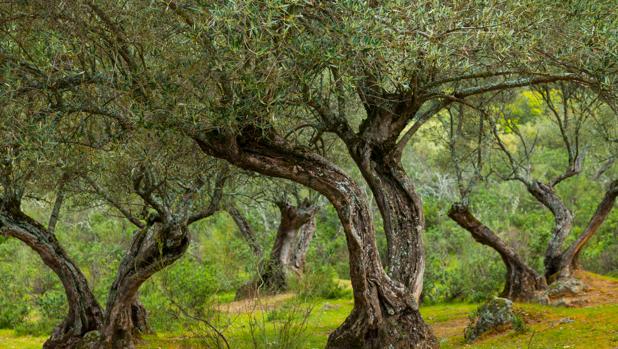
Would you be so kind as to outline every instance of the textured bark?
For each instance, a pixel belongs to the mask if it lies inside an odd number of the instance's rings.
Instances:
[[[295,271],[292,265],[294,258],[302,258],[304,261],[304,255],[297,255],[307,251],[303,245],[304,250],[297,246],[299,236],[303,230],[302,228],[312,220],[317,209],[306,202],[297,207],[285,202],[277,203],[281,214],[280,222],[269,258],[256,279],[242,286],[237,292],[236,299],[239,299],[256,296],[258,290],[263,290],[269,293],[278,293],[286,290],[288,286],[287,276],[290,271]],[[255,239],[255,234],[244,218],[239,212],[235,212],[232,216],[236,216],[235,220],[239,225],[239,230],[246,232],[243,235],[251,236],[253,242]],[[305,235],[303,243],[308,246],[310,240],[310,236]]]
[[[75,348],[85,333],[98,329],[102,322],[102,313],[100,307],[90,289],[85,277],[60,245],[54,234],[50,233],[40,224],[18,210],[14,209],[0,211],[0,232],[23,241],[38,254],[46,265],[51,268],[61,281],[67,298],[68,308],[68,314],[62,323],[54,329],[53,334],[44,344],[44,348]]]
[[[372,217],[365,195],[359,186],[340,169],[319,155],[290,146],[280,137],[268,130],[255,130],[247,128],[238,136],[225,134],[218,130],[192,135],[203,151],[215,157],[221,158],[239,167],[269,176],[289,179],[319,192],[327,197],[336,210],[345,232],[349,255],[350,273],[354,298],[354,308],[344,323],[329,336],[327,348],[436,348],[438,344],[430,329],[421,318],[416,300],[404,285],[388,277],[383,268],[378,254]]]
[[[557,273],[557,278],[567,278],[572,277],[572,272],[578,268],[577,261],[580,252],[592,236],[597,232],[599,228],[608,216],[613,208],[618,194],[618,180],[616,180],[611,183],[602,200],[597,207],[586,228],[561,256],[559,267]]]
[[[401,165],[401,155],[405,145],[413,133],[414,126],[406,131],[409,121],[420,109],[422,101],[415,98],[398,98],[383,91],[371,80],[361,81],[358,87],[359,95],[364,104],[367,115],[355,133],[344,118],[329,114],[323,119],[338,136],[345,143],[348,150],[370,188],[380,211],[387,241],[386,269],[390,277],[404,284],[418,302],[421,294],[425,264],[422,236],[425,224],[421,198],[416,192],[414,186]]]
[[[280,223],[277,232],[269,260],[266,265],[264,272],[260,277],[262,285],[260,286],[274,291],[285,290],[287,287],[287,279],[286,275],[292,259],[294,246],[298,233],[302,226],[309,222],[315,213],[315,208],[308,204],[304,204],[298,207],[293,206],[286,202],[282,202],[278,204],[281,215]]]
[[[172,264],[184,254],[189,244],[188,228],[186,222],[166,224],[155,222],[136,232],[130,250],[123,259],[119,268],[117,276],[109,292],[104,322],[101,332],[101,340],[100,347],[107,349],[134,348],[134,337],[143,325],[141,321],[144,310],[137,301],[138,291],[141,285],[155,273]]]
[[[359,167],[375,198],[383,219],[384,230],[387,240],[387,252],[386,261],[388,275],[398,281],[404,283],[418,302],[422,291],[425,263],[422,236],[425,227],[425,223],[421,198],[416,192],[413,184],[401,166],[399,157],[392,147],[383,149],[365,142],[350,142],[348,147],[353,158]]]
[[[292,257],[289,266],[298,274],[303,274],[305,267],[306,257],[310,243],[314,236],[316,229],[316,223],[315,216],[312,216],[307,223],[306,223],[300,228],[296,242],[292,253]]]
[[[134,333],[143,334],[151,333],[152,331],[149,325],[148,320],[148,313],[146,309],[142,303],[137,299],[131,306],[131,316],[134,329]]]
[[[559,272],[562,258],[562,246],[565,239],[571,231],[573,220],[573,216],[571,212],[555,192],[553,187],[542,183],[538,181],[527,183],[527,189],[535,198],[552,212],[555,222],[551,238],[547,247],[544,260],[545,270],[545,277],[548,281],[555,279],[551,276]]]
[[[500,296],[514,300],[525,301],[535,300],[539,298],[539,293],[545,290],[547,286],[544,278],[526,264],[515,251],[507,245],[489,228],[480,222],[469,210],[467,206],[460,204],[453,204],[448,212],[448,216],[460,226],[468,231],[477,242],[490,247],[499,253],[506,267],[506,274],[505,287]]]

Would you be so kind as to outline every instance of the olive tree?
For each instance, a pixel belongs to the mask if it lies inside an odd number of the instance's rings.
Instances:
[[[177,130],[178,136],[193,139],[204,153],[227,161],[236,166],[268,176],[288,179],[313,189],[328,198],[337,211],[346,234],[355,304],[351,316],[329,337],[328,348],[365,347],[436,347],[436,340],[418,312],[424,266],[422,239],[424,224],[421,200],[401,164],[401,154],[420,127],[445,107],[454,103],[466,104],[469,97],[518,87],[569,80],[598,87],[598,76],[568,67],[580,54],[561,41],[587,39],[595,34],[561,26],[564,20],[542,2],[498,2],[472,6],[454,4],[428,3],[413,7],[401,2],[340,2],[335,4],[271,2],[221,3],[147,3],[87,2],[85,6],[62,3],[55,25],[66,26],[65,34],[75,38],[87,49],[84,70],[107,72],[113,82],[104,88],[126,97],[123,105],[140,113],[132,113],[131,122],[138,126]],[[373,193],[382,215],[388,243],[385,270],[379,257],[372,214],[361,186],[316,146],[327,132],[336,135],[345,145]],[[316,130],[310,138],[296,131],[308,127]],[[567,15],[577,24],[580,14],[574,10]],[[592,5],[592,15],[601,11]]]
[[[236,295],[237,299],[245,298],[249,296],[255,296],[259,290],[268,293],[278,293],[288,289],[288,277],[290,273],[301,275],[304,270],[306,255],[316,230],[316,214],[319,206],[311,201],[311,196],[307,196],[303,199],[297,187],[291,186],[285,186],[280,183],[273,183],[275,187],[271,189],[273,197],[268,201],[272,201],[277,207],[280,213],[279,223],[269,255],[263,256],[262,248],[259,242],[259,234],[241,211],[241,206],[234,203],[227,204],[226,210],[232,218],[237,226],[241,236],[248,244],[258,261],[258,275],[240,288]],[[266,183],[262,183],[262,188],[270,189]],[[295,198],[296,202],[291,201],[290,197]]]
[[[595,233],[611,211],[617,196],[615,180],[611,181],[603,198],[600,202],[588,225],[571,246],[564,248],[565,241],[572,231],[574,214],[557,192],[555,187],[567,179],[582,174],[585,153],[608,146],[606,142],[594,136],[595,123],[591,122],[603,113],[605,118],[616,120],[616,114],[606,112],[607,105],[600,102],[597,95],[568,84],[559,84],[553,87],[546,86],[535,90],[543,101],[546,115],[555,125],[558,135],[560,146],[565,155],[565,167],[563,171],[548,171],[542,174],[534,170],[534,152],[538,142],[538,134],[523,131],[515,117],[504,111],[497,112],[495,116],[489,118],[496,146],[506,163],[508,170],[500,175],[505,179],[517,181],[523,184],[528,192],[541,204],[551,212],[554,218],[554,227],[544,257],[545,277],[549,283],[561,278],[570,278],[574,269],[576,257],[589,239]],[[506,139],[510,139],[514,147],[508,145]]]

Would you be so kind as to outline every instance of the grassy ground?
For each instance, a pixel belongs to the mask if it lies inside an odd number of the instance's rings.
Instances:
[[[425,319],[431,324],[440,340],[442,348],[539,348],[573,349],[582,348],[609,349],[618,347],[618,305],[606,305],[582,308],[560,308],[527,304],[517,304],[516,309],[526,313],[530,322],[525,332],[519,334],[512,331],[487,336],[472,345],[466,345],[463,341],[463,330],[467,323],[467,315],[477,307],[473,304],[447,304],[423,307],[422,312]],[[307,326],[307,337],[303,348],[323,348],[328,333],[344,320],[352,305],[351,300],[337,300],[335,301],[322,301],[315,304]],[[180,334],[168,333],[160,333],[146,337],[140,348],[147,349],[165,348],[174,349],[207,348],[200,340],[183,338]],[[41,348],[44,337],[16,337],[11,330],[0,330],[0,349],[27,349]],[[239,318],[239,325],[226,333],[232,348],[252,348],[252,338],[245,322]],[[270,325],[256,336],[263,338],[264,333],[272,341],[277,340]]]
[[[526,328],[523,332],[507,331],[502,333],[486,335],[473,344],[464,344],[463,339],[463,331],[468,322],[468,315],[479,305],[473,304],[447,304],[422,307],[421,311],[425,320],[431,325],[443,348],[504,348],[573,349],[582,348],[607,349],[618,348],[618,303],[613,293],[605,293],[606,298],[599,298],[602,304],[593,304],[578,308],[555,307],[532,304],[516,304],[515,308],[526,320]],[[274,343],[284,341],[299,344],[296,348],[323,348],[328,334],[343,321],[352,308],[352,299],[323,300],[306,303],[297,302],[292,294],[268,298],[258,303],[232,303],[217,310],[231,322],[224,332],[232,348],[253,348],[256,341],[260,348],[280,348]],[[139,347],[143,349],[173,349],[210,348],[199,337],[199,330],[189,339],[186,333],[170,333],[160,332],[146,337]],[[17,337],[11,330],[0,330],[0,349],[18,349],[40,348],[45,338],[35,337]],[[301,314],[311,307],[311,314],[306,319],[306,324],[303,329],[301,325],[305,317]],[[296,349],[288,345],[283,345],[287,349]],[[615,278],[607,280],[618,284]]]
[[[13,330],[0,329],[0,348],[5,349],[38,349],[42,347],[42,345],[46,338],[44,337],[33,337],[23,336],[17,337]]]

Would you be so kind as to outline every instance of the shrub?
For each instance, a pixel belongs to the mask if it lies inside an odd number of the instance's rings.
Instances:
[[[0,297],[0,328],[14,328],[18,324],[23,322],[27,316],[29,312],[29,308],[25,300],[17,301],[10,298]]]
[[[291,280],[291,289],[295,291],[301,298],[312,298],[335,299],[342,298],[349,294],[349,291],[339,283],[337,274],[333,267],[327,266],[320,266],[305,273],[305,274],[297,278]]]
[[[36,305],[37,310],[40,312],[41,316],[45,319],[61,321],[64,317],[67,311],[67,305],[65,299],[65,295],[63,291],[58,289],[53,289],[42,294],[36,297],[34,301]]]
[[[253,349],[299,349],[306,348],[306,343],[308,339],[307,326],[309,317],[312,311],[312,306],[297,302],[291,302],[277,309],[269,311],[262,310],[262,311],[251,312],[248,325]]]

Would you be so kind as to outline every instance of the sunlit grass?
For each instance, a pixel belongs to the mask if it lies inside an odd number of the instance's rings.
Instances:
[[[46,338],[45,337],[17,336],[13,330],[0,329],[0,348],[5,349],[37,349],[41,348]]]

